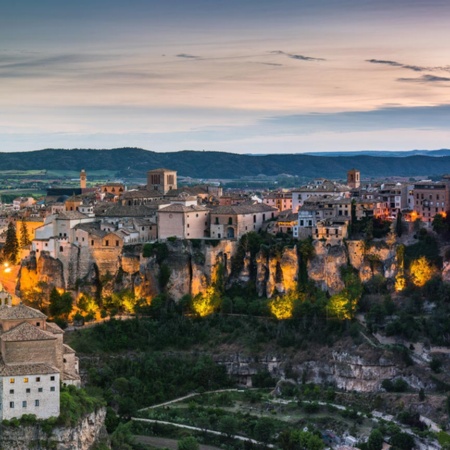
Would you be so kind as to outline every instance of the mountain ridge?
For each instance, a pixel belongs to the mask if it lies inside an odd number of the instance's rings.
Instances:
[[[143,176],[146,171],[159,167],[167,167],[178,171],[178,175],[199,178],[218,178],[227,179],[260,175],[273,176],[284,174],[310,178],[320,177],[335,178],[345,178],[347,170],[354,167],[360,170],[363,177],[398,176],[410,177],[417,176],[438,176],[450,172],[450,156],[440,156],[414,155],[402,157],[392,156],[353,155],[349,156],[326,156],[303,154],[254,156],[214,151],[203,151],[187,150],[163,153],[136,148],[97,149],[47,149],[28,152],[0,153],[0,170],[108,170],[116,172],[118,176],[124,177]]]

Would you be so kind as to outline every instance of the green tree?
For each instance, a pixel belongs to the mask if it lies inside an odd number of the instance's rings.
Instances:
[[[238,429],[238,420],[233,416],[228,416],[230,415],[222,417],[218,423],[220,431],[230,437],[236,433]]]
[[[185,437],[178,441],[178,445],[177,446],[178,450],[197,450],[199,449],[199,445],[197,441],[194,437],[190,436],[186,437]]]
[[[402,213],[399,211],[397,215],[397,217],[395,227],[396,236],[401,237],[403,232]]]
[[[261,417],[257,422],[254,428],[255,439],[264,443],[269,443],[270,440],[274,432],[274,425],[272,419],[265,417]]]
[[[383,435],[379,429],[373,429],[369,437],[367,444],[367,449],[370,450],[381,450],[383,446]]]
[[[15,225],[12,221],[9,222],[6,234],[5,244],[3,248],[3,254],[4,260],[16,265],[19,251],[19,243],[17,237],[16,229]]]
[[[50,294],[49,313],[54,317],[62,317],[67,318],[72,310],[73,299],[70,293],[66,292],[61,295],[56,288],[53,288]]]
[[[410,435],[406,433],[401,433],[401,432],[393,435],[390,440],[390,443],[392,446],[401,450],[412,450],[415,446],[414,438]]]
[[[31,241],[26,223],[23,219],[21,222],[20,241],[20,246],[21,248],[25,248],[31,245]]]

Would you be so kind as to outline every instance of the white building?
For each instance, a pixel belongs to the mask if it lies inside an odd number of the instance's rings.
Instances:
[[[20,417],[25,414],[33,414],[40,419],[59,416],[60,410],[60,383],[80,386],[78,360],[73,349],[63,343],[63,331],[55,324],[46,322],[46,316],[38,310],[23,305],[11,306],[11,297],[2,290],[0,310],[0,420]]]

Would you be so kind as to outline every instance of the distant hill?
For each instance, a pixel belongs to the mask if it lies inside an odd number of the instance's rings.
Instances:
[[[30,152],[0,153],[0,170],[34,170],[38,169],[55,170],[107,170],[114,171],[120,177],[144,177],[147,170],[163,167],[177,170],[179,175],[200,178],[235,178],[247,176],[288,174],[311,178],[319,177],[344,178],[349,168],[358,168],[364,177],[395,176],[437,176],[450,172],[450,156],[428,156],[421,155],[403,156],[337,155],[318,156],[305,154],[281,155],[244,155],[220,152],[188,150],[168,153],[159,153],[136,148],[120,148],[107,150],[77,149],[70,150],[56,149],[48,149]],[[446,152],[450,150],[437,150]]]
[[[388,157],[401,157],[416,156],[420,155],[433,157],[450,156],[450,149],[441,149],[437,150],[420,150],[402,151],[368,150],[341,152],[308,152],[303,154],[317,156],[337,157],[344,156],[355,156],[360,155],[365,156]]]

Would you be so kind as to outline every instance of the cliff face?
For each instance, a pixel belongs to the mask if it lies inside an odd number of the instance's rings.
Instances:
[[[396,355],[386,350],[373,348],[367,344],[355,345],[349,341],[343,345],[330,348],[322,346],[302,351],[297,351],[294,355],[272,354],[256,357],[243,354],[221,355],[217,357],[218,362],[226,366],[228,373],[239,379],[241,383],[250,385],[250,376],[262,370],[267,370],[277,378],[289,377],[300,383],[332,384],[341,389],[362,392],[372,392],[380,389],[383,380],[401,377],[411,380],[410,369],[406,368]],[[417,382],[417,388],[425,387],[422,382]]]
[[[51,434],[47,434],[39,425],[32,425],[16,427],[6,426],[1,426],[0,441],[0,447],[4,450],[19,450],[35,448],[58,450],[90,450],[98,442],[103,442],[109,447],[107,434],[104,425],[106,410],[102,408],[96,412],[90,414],[81,419],[75,427],[58,427],[54,429]]]
[[[238,242],[225,240],[212,242],[203,240],[189,241],[176,240],[165,244],[166,250],[163,258],[142,256],[142,245],[127,247],[120,253],[115,249],[97,254],[77,248],[68,251],[62,260],[51,258],[47,252],[42,252],[38,259],[33,252],[23,261],[19,276],[18,290],[23,291],[41,281],[48,283],[50,288],[55,287],[76,290],[94,295],[102,281],[104,294],[123,289],[132,290],[137,297],[150,300],[164,290],[176,300],[187,294],[197,295],[217,281],[219,268],[223,283],[228,286],[236,283],[245,286],[250,282],[254,283],[258,295],[270,298],[277,294],[284,294],[297,288],[300,258],[296,247],[276,251],[262,250],[253,256],[248,252],[244,252],[238,273],[232,273],[231,262],[238,249]],[[377,243],[367,248],[362,241],[348,241],[344,244],[332,246],[320,241],[314,241],[314,256],[309,259],[307,265],[308,277],[322,289],[333,295],[344,288],[340,268],[349,264],[357,269],[363,282],[378,274],[391,279],[396,273],[395,246]]]

